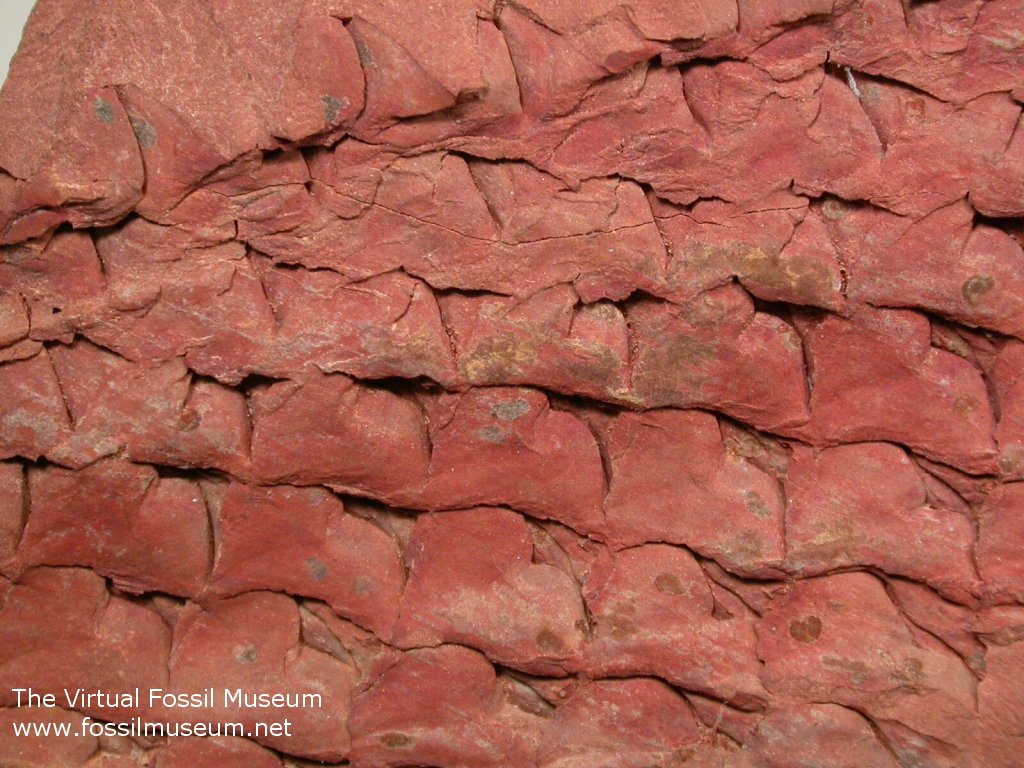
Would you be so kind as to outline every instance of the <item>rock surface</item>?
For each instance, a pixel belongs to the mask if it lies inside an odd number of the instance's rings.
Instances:
[[[1020,0],[594,0],[443,0],[177,0],[158,4],[39,0],[0,95],[0,765],[20,768],[387,767],[599,768],[712,767],[1017,768],[1024,743],[1024,9]],[[240,727],[201,738],[101,733],[85,726],[134,722]],[[224,700],[233,691],[319,697],[292,707]],[[136,703],[66,698],[74,690],[143,693]],[[190,709],[147,692],[200,693],[218,692]],[[16,687],[55,696],[54,707],[19,705]]]

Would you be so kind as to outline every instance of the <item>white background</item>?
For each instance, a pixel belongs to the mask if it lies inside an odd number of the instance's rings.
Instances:
[[[36,0],[0,0],[0,82],[6,79],[9,61],[15,52],[26,20]]]

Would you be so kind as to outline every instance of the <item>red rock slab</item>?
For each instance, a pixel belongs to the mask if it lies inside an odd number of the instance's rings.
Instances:
[[[665,683],[650,679],[631,679],[620,681],[595,681],[577,688],[570,698],[558,707],[546,723],[538,757],[538,765],[547,768],[580,768],[587,766],[622,766],[626,768],[640,768],[654,764],[682,765],[698,751],[702,731],[688,703]]]
[[[399,377],[413,379],[423,376],[449,386],[458,382],[449,339],[445,332],[434,295],[426,284],[398,272],[382,275],[352,284],[334,271],[274,268],[264,259],[256,259],[255,263],[277,323],[276,335],[265,344],[257,370],[264,375],[284,375],[314,364],[323,372],[343,372],[361,378]]]
[[[987,592],[1000,601],[1020,601],[1024,592],[1024,556],[1019,545],[1020,536],[1024,534],[1024,483],[1010,483],[993,488],[978,510],[978,520],[979,530],[977,548],[978,566]]]
[[[324,484],[358,495],[369,495],[385,499],[418,487],[426,478],[430,456],[426,430],[419,406],[413,401],[386,390],[361,385],[342,375],[324,375],[314,371],[301,381],[286,381],[255,389],[250,398],[253,420],[252,459],[256,475],[264,482],[287,482],[301,484]]]
[[[0,365],[0,389],[4,394],[0,407],[0,458],[19,456],[35,460],[50,450],[66,436],[71,426],[68,413],[48,353],[44,349],[33,357]]]
[[[442,112],[438,117],[451,115],[455,120],[408,120],[391,125],[377,133],[375,138],[395,146],[413,146],[429,143],[441,138],[460,137],[481,132],[492,132],[510,124],[517,124],[522,112],[519,83],[508,47],[508,41],[498,27],[495,18],[485,12],[476,16],[476,43],[480,56],[480,75],[486,84],[485,90],[468,94],[446,113]]]
[[[744,4],[741,14],[742,26],[741,33],[732,41],[740,51],[747,50],[738,46],[744,44],[753,48],[747,57],[748,61],[777,79],[782,80],[798,76],[826,62],[830,30],[828,23],[810,23],[786,25],[780,28],[774,25],[755,30],[744,18],[747,14],[757,17],[763,4]],[[789,3],[773,4],[783,15],[789,12]],[[803,7],[809,11],[813,3],[808,3]]]
[[[635,401],[645,407],[712,408],[766,430],[797,426],[807,420],[807,386],[800,338],[792,326],[774,315],[756,311],[751,299],[740,286],[730,285],[708,291],[681,306],[642,298],[627,305],[625,313],[636,349],[631,369]]]
[[[358,693],[369,688],[383,673],[400,659],[402,653],[391,646],[382,643],[376,635],[337,615],[327,604],[311,601],[303,601],[300,605],[302,643],[345,661],[358,670],[360,674],[356,687]]]
[[[900,443],[933,459],[970,472],[993,471],[995,463],[994,420],[985,385],[978,370],[956,355],[930,346],[931,331],[927,317],[907,310],[880,310],[863,307],[849,320],[833,316],[799,319],[798,326],[808,355],[811,386],[811,419],[806,425],[784,431],[817,444],[859,441],[890,441]]]
[[[480,296],[452,293],[439,298],[442,316],[454,339],[458,368],[464,379],[474,385],[532,385],[566,393],[611,400],[629,399],[629,332],[621,311],[611,302],[581,304],[577,293],[568,284],[541,291],[524,299],[493,295]]]
[[[491,661],[536,675],[561,675],[581,656],[587,621],[576,581],[557,567],[535,562],[530,529],[522,516],[508,510],[483,508],[420,516],[405,551],[410,575],[401,603],[401,614],[395,632],[395,642],[404,648],[454,642],[481,650]]]
[[[685,545],[739,573],[768,576],[777,573],[784,557],[782,490],[776,480],[724,444],[717,418],[707,412],[666,410],[618,414],[600,428],[610,467],[611,484],[604,505],[609,533],[615,543],[628,546],[657,540]]]
[[[43,347],[42,343],[31,339],[23,339],[0,350],[0,363],[3,363],[25,359],[35,356]]]
[[[24,302],[20,295],[0,289],[0,347],[8,347],[26,338],[29,332],[29,319]]]
[[[163,360],[182,355],[193,370],[233,385],[250,373],[266,338],[273,337],[275,321],[259,278],[240,243],[208,241],[183,229],[159,226],[138,218],[98,239],[98,249],[107,269],[110,312],[96,315],[80,325],[84,336],[130,360]]]
[[[112,224],[132,210],[142,197],[145,184],[143,164],[130,119],[116,91],[109,83],[75,88],[72,93],[61,94],[51,103],[47,123],[53,142],[37,156],[23,154],[23,128],[9,118],[0,123],[0,130],[9,148],[3,151],[5,176],[13,181],[0,199],[0,243],[13,243],[43,234],[60,223],[69,222],[75,227]],[[30,97],[13,79],[0,98],[6,116],[13,109],[37,110]],[[24,57],[40,52],[38,46],[23,46]],[[50,77],[43,89],[48,90],[55,78]],[[21,134],[15,141],[8,142],[12,135]],[[49,132],[40,131],[35,141]]]
[[[670,258],[666,280],[670,289],[664,296],[679,301],[686,301],[736,277],[747,290],[762,299],[817,306],[835,310],[842,309],[843,276],[840,263],[830,243],[820,217],[813,209],[808,209],[806,199],[787,192],[774,192],[760,199],[736,203],[721,201],[700,201],[689,209],[671,205],[652,196],[651,202],[659,229],[669,242]]]
[[[800,575],[817,574],[848,566],[873,566],[887,573],[924,581],[959,601],[969,600],[978,580],[973,564],[974,525],[969,508],[952,508],[930,495],[923,476],[900,447],[882,443],[864,443],[839,446],[821,451],[796,446],[786,477],[786,535],[789,565]]]
[[[179,357],[164,363],[135,363],[123,359],[80,338],[73,345],[52,347],[51,357],[74,422],[74,434],[50,451],[49,458],[75,468],[123,450],[134,460],[183,467],[210,467],[243,474],[248,469],[249,425],[244,396],[237,391],[192,375]]]
[[[918,582],[900,579],[890,579],[887,584],[890,595],[902,613],[917,626],[937,637],[957,653],[974,672],[982,674],[985,668],[985,647],[979,637],[977,617],[972,607],[958,604],[945,599],[930,588]]]
[[[138,198],[142,178],[132,187],[122,166],[131,161],[139,178],[144,164],[147,194],[141,205],[149,212],[164,212],[199,182],[253,149],[275,147],[282,139],[295,141],[328,132],[355,115],[362,106],[362,74],[353,40],[337,16],[342,11],[330,2],[270,4],[256,13],[255,22],[242,23],[230,4],[211,9],[204,4],[186,0],[176,6],[173,22],[155,11],[135,14],[81,0],[70,4],[48,2],[33,18],[14,69],[17,81],[2,94],[5,119],[0,126],[7,149],[0,165],[37,186],[50,164],[36,165],[52,153],[82,174],[99,191],[87,196],[90,186],[57,197],[53,205],[68,203],[67,208],[97,209],[97,215],[76,217],[79,223],[110,223],[113,211],[126,211]],[[50,31],[72,19],[77,22],[58,52],[49,49]],[[95,106],[95,89],[110,83],[124,84],[103,105]],[[40,79],[54,64],[61,76],[47,77],[39,93],[23,85]],[[195,87],[194,72],[208,73],[201,88]],[[33,119],[46,130],[25,130]],[[74,135],[73,153],[63,141]],[[104,133],[117,133],[114,145]]]
[[[337,659],[301,644],[299,612],[294,602],[286,596],[265,592],[255,592],[212,603],[206,609],[190,603],[176,624],[169,667],[170,679],[165,691],[200,692],[212,687],[216,689],[213,706],[185,710],[157,707],[151,714],[173,722],[242,722],[247,735],[259,743],[285,753],[328,762],[339,762],[348,756],[350,741],[345,725],[351,704],[351,694],[358,672]],[[224,689],[246,693],[319,694],[319,705],[292,707],[242,707],[224,700]],[[281,722],[290,720],[290,736],[256,735],[256,722]]]
[[[77,471],[55,467],[33,468],[28,472],[29,514],[18,555],[23,566],[44,565],[87,566],[112,579],[119,588],[131,592],[159,591],[182,596],[196,595],[204,583],[210,566],[210,529],[206,508],[198,485],[194,481],[172,477],[159,478],[152,467],[113,460],[101,461]]]
[[[881,738],[886,740],[892,752],[905,762],[954,768],[961,765],[969,765],[973,755],[982,755],[983,752],[976,751],[971,755],[961,745],[935,738],[895,720],[885,720],[877,719],[876,721]]]
[[[995,390],[999,406],[999,419],[995,433],[1000,452],[999,467],[1003,473],[1024,480],[1024,374],[1024,343],[1012,341],[1005,345],[998,355],[988,373]]]
[[[881,768],[900,768],[896,758],[879,739],[872,727],[872,723],[855,710],[833,704],[809,704],[770,710],[756,727],[752,748],[757,753],[765,768],[789,768],[796,765],[812,765],[816,762],[838,768],[861,768],[866,765]]]
[[[518,7],[502,7],[496,21],[507,41],[517,78],[521,85],[524,112],[531,117],[542,119],[568,114],[579,105],[595,82],[620,72],[656,54],[661,46],[644,39],[630,18],[630,12],[624,8],[595,7],[583,17],[555,3],[534,2]]]
[[[0,612],[0,700],[6,707],[15,705],[13,687],[31,687],[38,692],[54,694],[60,702],[66,688],[73,692],[78,688],[116,693],[167,686],[167,660],[170,649],[170,631],[159,615],[140,604],[108,593],[101,577],[86,569],[35,568],[23,574],[11,588]],[[113,719],[124,714],[124,710],[113,710],[89,706],[80,711],[98,718]]]
[[[877,205],[917,219],[941,207],[956,203],[967,196],[980,213],[996,216],[1020,216],[1023,202],[1017,188],[1024,173],[1023,159],[1013,141],[1020,108],[1007,93],[994,93],[978,97],[961,107],[932,98],[921,91],[893,81],[856,74],[855,81],[861,94],[860,100],[886,149],[882,162],[883,182],[870,198]]]
[[[70,232],[61,230],[50,237],[21,243],[4,248],[4,257],[0,262],[0,288],[22,296],[29,315],[31,338],[38,340],[60,339],[70,341],[69,334],[85,321],[93,318],[106,307],[106,281],[92,238],[88,232]]]
[[[459,156],[436,152],[406,159],[379,159],[361,152],[357,159],[375,181],[370,199],[344,182],[338,190],[322,189],[323,201],[310,194],[297,212],[240,227],[238,236],[278,261],[333,269],[352,280],[402,268],[438,289],[483,290],[522,297],[561,283],[572,283],[584,300],[623,299],[638,288],[650,289],[660,283],[665,251],[641,187],[612,179],[593,179],[573,190],[554,177],[521,163],[469,164]],[[321,159],[314,168],[314,179],[322,175],[329,188],[335,174],[328,159]],[[352,148],[339,145],[339,151],[348,156]]]
[[[517,707],[504,696],[492,667],[482,655],[459,645],[407,651],[399,661],[383,673],[373,686],[355,698],[349,723],[352,739],[351,762],[369,768],[414,765],[477,765],[481,766],[534,765],[541,718]]]
[[[972,726],[977,681],[965,664],[944,645],[907,622],[891,602],[881,582],[865,572],[851,572],[800,581],[779,591],[769,612],[758,622],[758,655],[763,661],[762,682],[774,696],[823,703],[828,702],[853,707],[875,719],[894,720],[925,735],[954,743],[963,743]]]
[[[971,746],[973,754],[986,765],[1009,768],[1019,761],[1021,741],[1021,696],[1017,681],[1022,661],[1022,646],[1020,641],[1024,634],[1024,611],[1019,605],[990,607],[969,615],[968,621],[963,623],[984,644],[983,671],[978,690],[978,716]]]
[[[506,505],[538,518],[554,519],[584,533],[602,530],[603,520],[601,506],[605,491],[604,473],[596,440],[585,424],[570,413],[552,409],[544,394],[530,389],[496,388],[476,388],[457,396],[443,396],[432,404],[429,414],[432,449],[428,481],[421,491],[399,495],[400,505],[437,510],[484,505]]]
[[[363,62],[365,60],[366,92],[366,108],[361,123],[372,132],[375,128],[401,118],[407,118],[434,113],[454,105],[455,97],[423,69],[404,47],[373,23],[358,17],[348,24]],[[404,98],[397,96],[403,87],[408,87],[408,95]],[[410,82],[401,82],[403,74]]]
[[[99,748],[99,743],[96,737],[81,734],[83,715],[60,707],[48,708],[23,706],[0,709],[0,763],[13,768],[79,768],[86,765]],[[22,727],[24,723],[29,729],[48,728],[68,729],[68,735],[33,735],[14,735],[14,726]]]
[[[245,739],[228,737],[187,737],[169,739],[166,744],[152,752],[153,764],[154,768],[220,768],[226,765],[243,765],[253,768],[280,768],[281,762],[277,755]]]
[[[906,16],[899,4],[881,0],[850,7],[832,27],[831,42],[835,63],[904,83],[960,106],[984,93],[1012,90],[1019,85],[1015,75],[1020,69],[1020,51],[1012,42],[1021,31],[1021,21],[1016,4],[1005,0],[989,3],[967,3],[931,8],[914,7]]]
[[[231,595],[260,589],[286,592],[323,600],[340,614],[374,631],[387,641],[397,614],[404,578],[397,542],[370,522],[347,514],[341,501],[323,488],[261,487],[232,483],[223,499],[219,515],[217,556],[208,589],[215,595]]]
[[[342,276],[330,272],[272,269],[262,257],[245,258],[237,243],[220,242],[231,234],[162,227],[137,219],[99,240],[111,285],[105,305],[75,319],[74,328],[132,360],[163,360],[182,355],[193,369],[234,385],[247,374],[284,375],[315,363],[325,370],[342,370],[370,378],[426,375],[450,385],[455,377],[448,340],[444,334],[432,294],[422,284],[396,272],[352,287]],[[314,317],[317,333],[308,332]]]
[[[700,198],[717,197],[732,201],[755,199],[794,183],[797,191],[831,192],[847,199],[863,199],[877,184],[882,152],[876,133],[851,90],[837,79],[817,70],[780,82],[745,61],[698,62],[682,73],[666,68],[654,68],[630,87],[617,92],[592,112],[583,108],[551,126],[553,150],[540,145],[538,163],[560,175],[584,176],[622,174],[652,186],[656,194],[676,204],[689,204]]]
[[[754,730],[763,717],[763,711],[748,711],[736,709],[718,700],[686,690],[685,696],[699,720],[716,734],[721,734],[737,744],[746,744],[752,741]],[[724,739],[720,739],[719,743],[729,743]],[[747,763],[738,763],[739,766]]]
[[[284,3],[267,1],[255,4],[238,0],[230,0],[211,8],[211,13],[236,60],[244,66],[251,89],[253,107],[269,135],[288,141],[300,141],[351,123],[363,108],[364,78],[355,43],[349,31],[333,13],[336,4],[325,0],[312,3],[290,0]]]
[[[757,640],[749,614],[731,614],[717,604],[705,574],[688,551],[662,544],[650,544],[600,556],[585,582],[584,595],[594,624],[583,667],[592,678],[655,676],[687,690],[703,691],[739,706],[762,704],[767,695],[759,680],[759,665],[755,650]]]
[[[18,547],[27,515],[27,491],[22,466],[15,462],[0,462],[0,573],[8,574],[10,562],[14,557]]]
[[[304,156],[297,150],[269,153],[257,153],[246,156],[233,165],[232,173],[211,180],[195,189],[171,210],[155,219],[160,223],[181,227],[208,239],[230,239],[236,235],[236,225],[241,221],[259,221],[276,216],[298,196],[304,196],[310,176]]]
[[[1017,641],[1004,645],[999,643],[989,649],[986,655],[987,675],[979,686],[979,712],[980,726],[976,742],[976,753],[985,764],[998,768],[1011,768],[1020,760],[1020,751],[1024,740],[1021,727],[1024,722],[1024,702],[1019,683],[1020,670],[1024,667],[1024,645]]]
[[[858,207],[830,201],[822,208],[829,235],[850,271],[848,294],[852,300],[877,306],[922,308],[957,321],[1017,336],[1024,334],[1024,253],[1011,235],[989,226],[973,226],[975,212],[966,200],[959,199],[918,219],[900,216],[869,206]]]
[[[475,0],[459,0],[435,11],[421,14],[421,25],[414,27],[408,24],[409,6],[401,0],[370,1],[355,0],[347,6],[347,14],[353,18],[348,26],[356,41],[367,82],[366,109],[360,119],[365,128],[371,129],[399,118],[423,115],[447,108],[486,92],[475,17],[487,15],[490,8]]]
[[[216,31],[209,10],[190,2],[180,3],[178,24],[168,25],[155,9],[132,16],[122,8],[99,6],[85,1],[68,4],[50,2],[42,6],[25,32],[25,44],[16,64],[21,87],[8,88],[4,96],[7,119],[4,126],[12,143],[8,155],[18,151],[23,161],[16,164],[5,158],[4,167],[14,167],[19,177],[27,176],[23,163],[60,138],[59,127],[45,121],[46,108],[31,101],[28,85],[39,72],[56,65],[61,76],[49,78],[40,96],[57,105],[72,101],[84,89],[97,82],[135,82],[153,90],[154,96],[202,123],[211,140],[233,138],[238,149],[254,146],[256,137],[248,99],[236,89],[242,72],[234,67],[226,43]],[[79,19],[66,43],[56,52],[47,45],[48,30],[74,19]],[[186,85],[185,76],[192,68],[201,69],[216,78],[207,91]],[[33,134],[24,121],[35,117],[44,128]],[[110,177],[107,168],[91,168],[104,174],[98,178]],[[167,53],[178,50],[182,57],[172,60]],[[126,39],[134,41],[128,46],[117,42]]]

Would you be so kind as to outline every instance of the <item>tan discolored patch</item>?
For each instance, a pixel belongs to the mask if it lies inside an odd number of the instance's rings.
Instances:
[[[244,646],[237,646],[234,650],[235,659],[242,664],[252,664],[258,657],[258,652],[256,646],[253,644],[248,644]]]
[[[413,743],[413,739],[406,734],[395,732],[384,733],[380,738],[380,742],[387,748],[392,749],[410,749]]]
[[[762,519],[768,518],[771,514],[771,510],[765,501],[756,493],[752,491],[744,491],[743,496],[744,504],[747,510],[756,517]]]
[[[677,576],[668,572],[664,572],[655,577],[655,586],[658,591],[666,594],[675,595],[679,595],[687,593],[688,591]]]
[[[969,395],[959,395],[954,402],[954,409],[960,414],[964,416],[969,416],[978,410],[980,404],[977,398]]]
[[[849,674],[851,682],[857,685],[861,685],[866,681],[869,673],[868,667],[862,662],[852,660],[833,656],[827,656],[822,661],[823,666],[828,669]]]
[[[967,304],[972,305],[977,305],[985,294],[989,293],[995,287],[995,280],[991,276],[982,274],[976,274],[966,280],[962,286],[962,295]]]
[[[834,221],[843,219],[850,213],[850,207],[840,199],[828,197],[822,204],[821,209],[822,214],[826,219]]]
[[[564,652],[565,648],[564,644],[559,636],[549,629],[545,628],[540,631],[536,637],[536,643],[541,650],[550,653],[560,653]]]
[[[791,636],[799,642],[806,643],[813,643],[820,637],[822,630],[822,623],[819,617],[811,615],[803,618],[792,620],[789,625],[789,631]]]
[[[179,426],[182,431],[189,432],[194,430],[200,425],[201,419],[201,415],[195,408],[189,407],[182,408],[179,418]]]

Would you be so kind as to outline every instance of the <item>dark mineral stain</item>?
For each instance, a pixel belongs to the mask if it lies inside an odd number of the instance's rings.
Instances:
[[[827,198],[822,205],[822,213],[826,219],[834,221],[844,218],[849,212],[849,207],[842,201],[835,198]]]
[[[195,408],[189,407],[185,407],[182,411],[179,417],[179,426],[182,431],[187,432],[192,431],[198,427],[201,421],[201,415]]]
[[[255,645],[250,644],[243,647],[236,649],[235,657],[238,662],[244,664],[251,664],[257,659],[258,653]]]
[[[142,118],[136,117],[131,117],[130,122],[140,147],[143,149],[148,149],[153,147],[157,140],[157,133],[155,128],[147,121]]]
[[[995,284],[995,280],[991,276],[982,274],[976,274],[966,280],[962,286],[962,294],[966,302],[971,305],[976,305],[980,301],[982,296],[991,291]]]
[[[639,632],[635,622],[625,617],[618,615],[614,615],[609,618],[609,626],[608,633],[614,640],[625,640],[634,636]]]
[[[684,593],[684,589],[682,584],[676,575],[665,572],[658,575],[655,580],[655,585],[658,591],[666,594],[679,595]]]
[[[969,395],[959,395],[954,402],[954,409],[963,416],[969,416],[978,410],[980,403],[977,398]]]
[[[822,630],[822,621],[816,616],[811,615],[799,620],[792,620],[789,625],[789,630],[792,637],[799,642],[806,643],[812,643],[816,641],[820,635]]]
[[[108,101],[98,96],[93,103],[94,110],[97,117],[100,121],[107,125],[112,125],[114,121],[114,111],[112,106]]]
[[[492,443],[504,443],[507,437],[505,432],[502,428],[495,426],[486,426],[477,431],[477,436],[480,440]]]
[[[390,749],[406,749],[411,747],[413,743],[413,739],[406,734],[394,732],[383,734],[380,738],[381,743],[386,747]]]
[[[538,633],[536,640],[538,647],[545,652],[554,653],[558,653],[564,651],[564,646],[560,638],[554,632],[549,629],[545,628]]]
[[[323,106],[324,114],[324,121],[329,125],[333,124],[341,110],[342,102],[336,97],[329,95],[325,95],[321,97],[321,102]]]
[[[355,578],[352,583],[352,588],[355,593],[359,595],[363,595],[369,593],[372,588],[372,581],[368,576],[360,575]]]
[[[310,575],[317,581],[323,581],[327,574],[328,570],[326,566],[317,557],[310,557],[305,561],[305,565]]]
[[[745,491],[743,495],[744,503],[748,511],[755,516],[762,519],[770,516],[770,509],[764,500],[756,493],[752,491]]]
[[[514,421],[529,412],[530,408],[528,403],[522,399],[517,399],[497,404],[491,408],[491,412],[492,416],[503,421]]]

